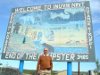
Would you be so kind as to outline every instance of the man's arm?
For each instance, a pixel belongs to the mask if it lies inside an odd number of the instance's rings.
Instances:
[[[50,66],[51,64],[51,71],[53,69],[53,65],[52,58],[51,56]]]
[[[41,65],[37,64],[37,73],[40,69],[40,66]]]

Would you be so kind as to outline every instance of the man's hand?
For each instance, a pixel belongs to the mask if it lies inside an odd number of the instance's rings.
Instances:
[[[41,73],[41,70],[37,70],[36,73],[39,74]]]

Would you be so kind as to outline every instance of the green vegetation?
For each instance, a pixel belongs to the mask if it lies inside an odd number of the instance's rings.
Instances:
[[[24,70],[24,73],[27,74],[32,74],[36,72],[33,70]]]

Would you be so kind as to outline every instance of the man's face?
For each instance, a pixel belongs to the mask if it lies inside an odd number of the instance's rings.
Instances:
[[[44,54],[48,54],[48,49],[46,47],[44,50]]]

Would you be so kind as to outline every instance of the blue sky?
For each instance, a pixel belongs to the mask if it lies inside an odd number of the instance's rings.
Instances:
[[[0,52],[2,52],[3,46],[4,41],[6,33],[9,20],[11,12],[11,9],[17,7],[31,6],[36,5],[51,4],[60,3],[69,2],[80,1],[84,1],[82,0],[3,0],[1,1],[0,2],[0,50],[1,48]],[[100,62],[100,0],[90,0],[91,9],[92,19],[93,28],[94,38],[95,49],[96,59],[99,59]],[[84,71],[92,70],[96,67],[94,62],[86,63],[88,62],[81,62],[81,70]],[[60,71],[68,69],[67,68],[67,62],[52,62],[54,63],[54,67],[53,70],[60,70]],[[8,64],[8,66],[17,67],[18,69],[19,65],[19,61],[15,60],[16,61],[12,60],[14,61],[8,60],[1,60],[0,58],[0,62],[4,63],[3,64],[3,66],[7,66]],[[37,62],[35,61],[36,62],[32,61],[25,61],[24,68],[25,69],[36,69],[36,66]],[[77,71],[77,62],[74,62],[73,65],[73,70],[76,71]]]

